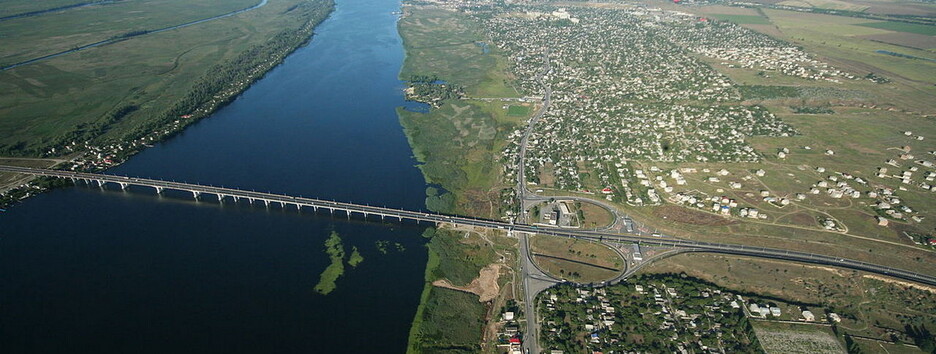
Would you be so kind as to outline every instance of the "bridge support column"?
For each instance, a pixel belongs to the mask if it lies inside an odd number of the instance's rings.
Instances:
[[[200,196],[200,192],[196,191],[192,190],[194,191],[191,191],[193,195],[193,198],[197,200],[198,200],[199,196]]]
[[[120,183],[119,184],[122,190],[126,190],[126,188],[127,188],[129,184],[127,183],[122,183],[124,182]]]
[[[157,195],[158,194],[162,194],[164,188],[162,187],[157,187],[159,186],[153,188],[157,189],[156,190]]]
[[[99,187],[103,189],[104,187],[105,182],[102,180],[96,180],[97,183]]]
[[[222,194],[217,194],[218,202],[223,204],[223,200],[225,196]]]
[[[269,201],[264,199],[265,200],[263,200],[265,207],[269,208]]]

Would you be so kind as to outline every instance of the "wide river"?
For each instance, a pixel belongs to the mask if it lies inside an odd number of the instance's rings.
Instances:
[[[221,352],[278,353],[403,352],[423,284],[426,253],[420,225],[349,220],[343,215],[332,216],[232,203],[219,204],[210,196],[197,203],[184,193],[158,196],[151,190],[120,191],[117,187],[100,188],[81,185],[33,197],[0,214],[0,352],[190,353]],[[296,51],[230,105],[171,140],[144,151],[110,173],[193,182],[423,210],[425,184],[398,121],[394,108],[404,105],[398,74],[405,54],[396,27],[399,0],[338,0],[336,12],[318,28],[311,44]],[[322,243],[332,230],[341,234],[348,249],[355,245],[366,259],[356,268],[347,267],[334,292],[323,297],[312,290],[329,261]],[[387,253],[380,252],[376,241],[390,241]]]

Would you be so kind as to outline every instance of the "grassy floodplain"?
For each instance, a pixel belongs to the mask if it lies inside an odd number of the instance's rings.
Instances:
[[[498,216],[502,205],[502,189],[508,187],[501,180],[498,155],[506,143],[503,137],[527,116],[530,110],[527,106],[508,105],[495,98],[520,96],[510,85],[511,79],[506,73],[506,61],[494,47],[486,54],[476,43],[486,41],[479,23],[466,15],[454,11],[431,7],[406,7],[399,25],[399,30],[405,45],[407,56],[400,74],[401,80],[417,76],[433,76],[445,81],[465,88],[466,97],[461,100],[448,100],[429,113],[418,113],[399,109],[398,114],[422,171],[428,182],[442,186],[450,196],[428,195],[439,202],[429,203],[433,210],[489,217]]]
[[[439,353],[443,352],[474,353],[480,350],[479,344],[485,323],[486,306],[478,301],[478,296],[460,291],[433,286],[434,281],[444,279],[457,286],[467,285],[477,276],[482,268],[495,260],[494,249],[480,243],[480,238],[474,237],[466,241],[459,232],[450,230],[437,230],[429,228],[423,235],[431,239],[428,245],[429,258],[425,275],[426,283],[421,297],[421,301],[411,328],[407,353]]]
[[[862,26],[887,30],[901,32],[913,33],[931,36],[936,35],[936,26],[927,25],[896,22],[887,22],[875,22],[858,24]]]
[[[406,6],[398,26],[407,54],[400,76],[403,81],[416,76],[433,77],[464,88],[465,98],[446,100],[426,114],[398,109],[401,123],[427,182],[439,185],[443,189],[427,188],[427,205],[431,210],[497,218],[510,201],[504,199],[504,189],[509,188],[509,183],[502,180],[499,155],[506,143],[505,135],[528,117],[533,108],[528,104],[507,103],[498,98],[515,98],[520,96],[510,84],[513,79],[507,74],[505,58],[493,47],[486,53],[479,44],[487,41],[479,22],[464,14],[431,6]],[[495,261],[495,248],[505,255],[514,247],[498,244],[493,248],[473,233],[469,236],[449,230],[435,232],[430,229],[429,258],[426,271],[426,283],[418,310],[411,328],[408,353],[465,352],[478,352],[492,333],[486,330],[487,319],[503,300],[502,296],[487,304],[479,302],[477,295],[436,286],[432,283],[443,279],[455,286],[466,286],[479,276],[479,270]],[[506,239],[488,234],[489,238],[501,243]],[[506,281],[499,276],[498,284]]]
[[[178,116],[192,114],[195,119],[202,117],[239,92],[309,38],[313,27],[327,16],[334,4],[329,0],[270,0],[266,5],[245,13],[184,28],[147,35],[46,60],[0,72],[0,155],[44,155],[57,148],[51,155],[70,153],[62,146],[73,143],[100,146],[139,138],[165,127],[177,129],[191,122]],[[258,1],[242,0],[223,2],[169,0],[165,1],[139,0],[87,7],[0,22],[0,29],[11,35],[0,38],[0,62],[7,64],[135,31],[149,30],[222,14],[255,5]],[[270,62],[251,62],[248,58]]]

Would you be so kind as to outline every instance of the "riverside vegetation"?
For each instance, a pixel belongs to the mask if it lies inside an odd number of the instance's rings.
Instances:
[[[332,0],[272,0],[266,5],[239,15],[162,33],[137,37],[109,45],[0,72],[0,112],[5,118],[0,130],[0,154],[18,156],[59,156],[91,151],[98,155],[111,155],[110,160],[121,160],[149,143],[168,137],[227,103],[294,50],[308,41],[316,25],[326,18],[333,8]],[[96,27],[77,29],[89,16],[111,27],[121,28],[121,14],[152,1],[122,3],[8,21],[0,25],[26,31],[16,21],[24,21],[43,29],[27,36],[35,41],[53,43],[61,35],[107,38],[115,33]],[[160,6],[142,6],[145,21],[134,21],[132,31],[181,23],[191,15],[184,11],[168,12],[161,8],[194,7],[195,14],[201,16],[226,12],[227,7],[237,9],[253,2],[241,1],[221,9],[200,1],[171,1]],[[11,58],[12,50],[29,44],[6,38],[5,50],[0,50],[0,58]]]
[[[239,15],[152,35],[137,37],[109,45],[0,72],[0,155],[43,157],[64,156],[73,160],[58,167],[95,171],[117,164],[150,144],[172,136],[226,104],[279,63],[291,52],[308,42],[316,26],[327,17],[334,7],[333,0],[270,0],[267,5]],[[141,4],[121,3],[85,10],[94,11],[93,18],[111,27],[82,27],[89,14],[73,11],[2,22],[13,33],[39,28],[44,30],[29,33],[33,41],[53,41],[63,33],[105,38],[114,34],[104,29],[128,25],[118,21],[125,6],[138,6],[152,1],[140,1]],[[193,2],[173,1],[157,6],[140,8],[146,21],[133,22],[133,26],[152,28],[185,22],[186,18],[177,18],[179,12],[164,10],[195,5],[194,15],[204,17],[231,9],[210,7],[205,0]],[[0,193],[0,205],[6,205],[44,190],[53,183],[38,178],[34,183]],[[0,59],[10,60],[11,50],[27,44],[15,41],[20,36],[10,36],[0,48]],[[18,21],[28,21],[38,27],[17,27]],[[233,9],[241,9],[243,4],[236,3]]]

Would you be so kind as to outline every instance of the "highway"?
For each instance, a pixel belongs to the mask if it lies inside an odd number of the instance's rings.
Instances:
[[[138,186],[153,188],[157,190],[168,189],[190,192],[197,196],[204,194],[215,195],[220,201],[226,198],[245,199],[252,203],[277,204],[287,207],[322,209],[344,212],[349,215],[356,214],[422,222],[460,224],[507,231],[531,233],[603,241],[629,242],[657,246],[692,250],[698,252],[708,252],[784,260],[832,266],[874,273],[929,285],[936,286],[936,277],[901,269],[820,254],[764,247],[625,234],[619,234],[602,231],[593,231],[544,227],[533,225],[494,220],[381,207],[303,197],[178,182],[122,176],[0,165],[0,172],[7,172],[81,180],[102,184],[113,183],[123,187]]]
[[[89,185],[96,183],[103,188],[108,183],[118,184],[123,189],[133,186],[153,188],[158,193],[168,190],[190,192],[195,199],[204,194],[214,195],[220,203],[229,198],[235,201],[245,200],[251,204],[261,202],[265,205],[279,204],[285,209],[292,206],[299,210],[306,208],[343,212],[350,218],[352,214],[360,214],[365,218],[379,216],[382,220],[386,218],[443,224],[456,224],[503,230],[517,235],[520,240],[520,270],[524,293],[524,306],[527,325],[523,345],[528,353],[539,353],[536,320],[535,295],[552,285],[554,280],[537,268],[530,256],[527,234],[536,234],[583,239],[601,242],[627,242],[653,246],[668,247],[690,252],[706,252],[774,259],[839,267],[883,275],[929,285],[936,286],[936,277],[926,274],[848,259],[814,253],[736,244],[717,243],[630,234],[622,234],[601,230],[592,231],[546,227],[527,224],[390,208],[286,195],[170,181],[123,176],[0,165],[0,171],[32,175],[65,178],[75,181],[86,181]]]

